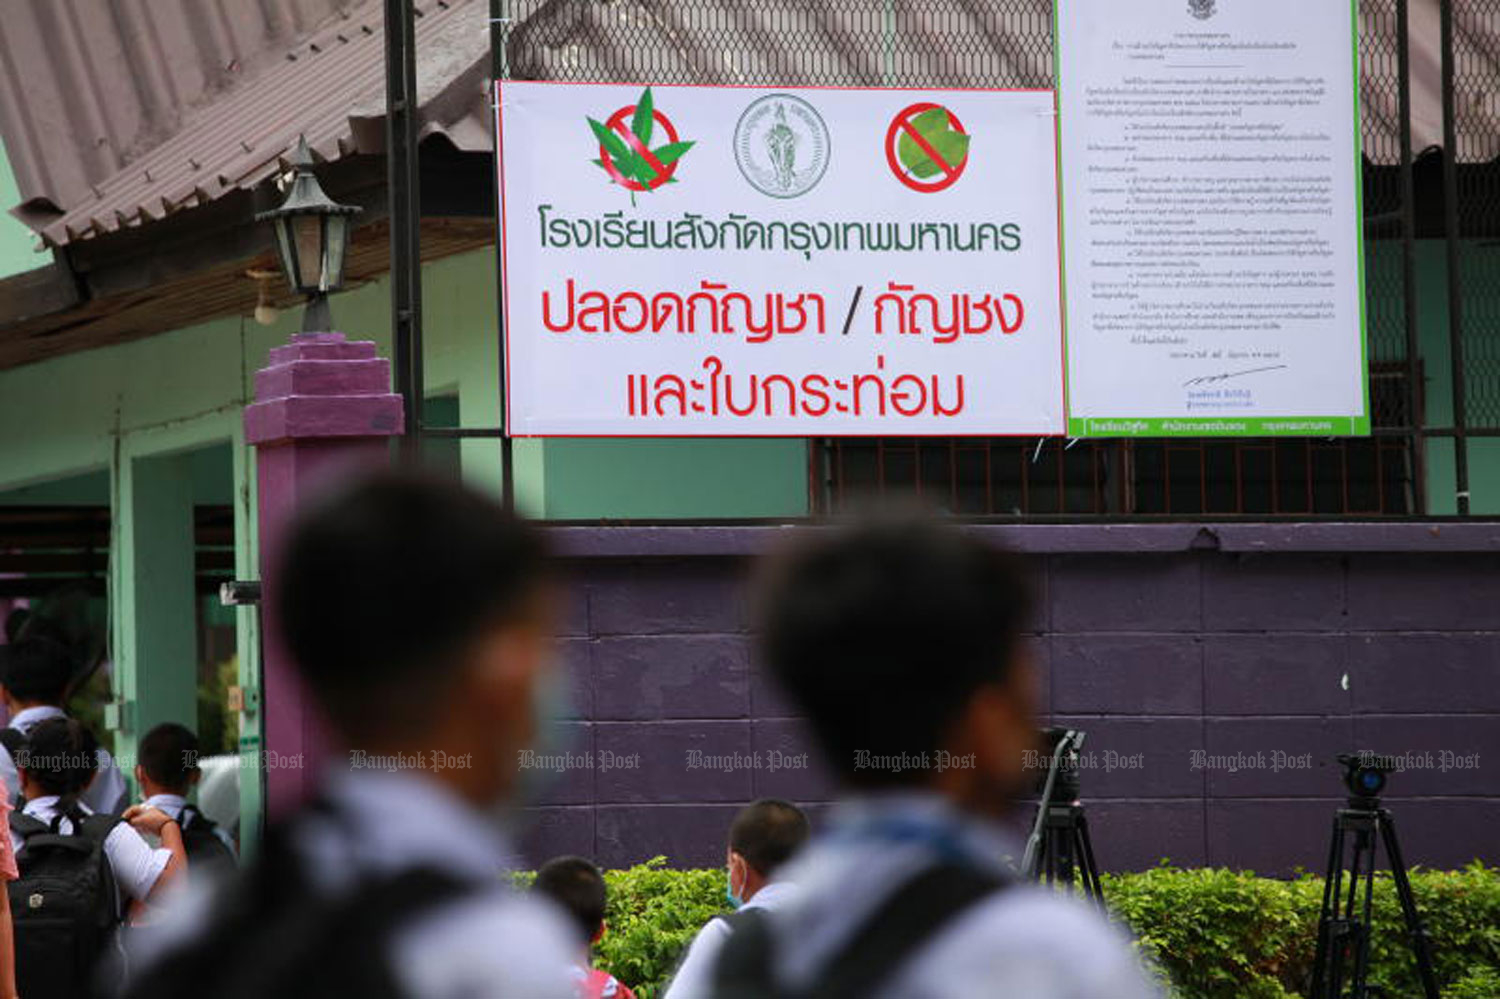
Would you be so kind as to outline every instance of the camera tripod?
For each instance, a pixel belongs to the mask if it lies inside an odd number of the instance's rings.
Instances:
[[[1078,883],[1088,898],[1102,909],[1104,903],[1101,883],[1083,806],[1080,802],[1079,753],[1085,737],[1084,733],[1074,730],[1051,729],[1045,734],[1055,741],[1035,821],[1022,862],[1022,874],[1047,885],[1060,885],[1069,892]]]
[[[1320,919],[1310,999],[1369,999],[1373,994],[1367,980],[1370,953],[1372,901],[1377,843],[1384,845],[1425,999],[1440,999],[1427,935],[1417,910],[1391,815],[1375,795],[1353,794],[1335,816]]]

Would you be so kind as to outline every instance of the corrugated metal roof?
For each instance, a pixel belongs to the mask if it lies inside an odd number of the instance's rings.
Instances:
[[[383,10],[375,0],[30,0],[0,21],[0,121],[24,195],[34,199],[16,213],[54,246],[145,223],[268,179],[301,131],[324,159],[383,150]],[[880,0],[661,3],[657,0],[513,0],[512,71],[519,78],[918,86],[1047,85],[1051,73],[1050,0],[1015,0],[1003,5],[963,0],[937,8]],[[422,0],[417,31],[418,83],[423,135],[440,131],[463,151],[489,150],[487,4],[482,0]],[[1394,69],[1392,4],[1364,4],[1365,153],[1380,164],[1399,160]],[[1412,3],[1414,144],[1418,150],[1441,141],[1435,0]],[[1464,104],[1460,159],[1485,162],[1500,153],[1500,108],[1483,99]],[[1455,13],[1460,46],[1470,67],[1500,65],[1500,28],[1461,5]],[[324,23],[274,60],[263,46],[273,48],[321,15]]]
[[[65,210],[92,196],[91,185],[100,183],[178,131],[193,111],[284,57],[287,48],[359,0],[6,0],[0,23],[0,124],[22,197],[41,213]]]
[[[342,6],[332,21],[283,54],[282,59],[191,114],[176,133],[135,158],[127,166],[92,184],[88,195],[58,214],[40,215],[33,209],[18,213],[51,244],[58,246],[147,222],[214,199],[231,189],[253,187],[277,172],[300,132],[323,159],[332,160],[353,153],[378,153],[383,149],[384,75],[383,9],[372,0]],[[488,150],[491,144],[485,85],[488,67],[488,8],[484,0],[432,0],[417,5],[418,92],[424,135],[441,131],[461,150]]]

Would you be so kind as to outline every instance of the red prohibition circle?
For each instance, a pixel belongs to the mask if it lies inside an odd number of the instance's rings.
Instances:
[[[606,127],[621,137],[637,155],[644,159],[655,175],[650,185],[644,185],[617,170],[605,146],[601,143],[599,147],[601,164],[615,182],[632,191],[647,191],[656,189],[669,181],[681,160],[665,165],[648,149],[625,123],[627,116],[633,116],[637,106],[630,105],[618,109],[605,123]],[[674,143],[679,141],[678,133],[669,119],[658,110],[653,109],[653,121],[664,129],[670,141]]]
[[[962,133],[968,134],[962,124],[952,111],[941,105],[929,102],[920,102],[908,106],[894,117],[889,127],[885,142],[885,152],[889,167],[898,180],[909,188],[920,193],[934,193],[945,189],[957,181],[964,171],[969,158],[968,154],[956,165],[947,163],[929,143],[910,124],[911,118],[933,109],[939,109],[944,111],[952,128]],[[942,170],[943,176],[932,181],[921,181],[909,175],[901,165],[897,152],[898,139],[902,132],[906,133],[932,160]]]

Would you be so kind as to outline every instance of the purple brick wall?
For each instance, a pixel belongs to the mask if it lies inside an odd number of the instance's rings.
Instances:
[[[1448,867],[1479,857],[1500,862],[1500,528],[1477,525],[1119,526],[975,528],[1028,553],[1040,602],[1031,647],[1043,677],[1043,709],[1051,721],[1085,728],[1093,765],[1082,777],[1100,861],[1110,869],[1142,869],[1163,859],[1281,873],[1323,865],[1332,813],[1343,799],[1333,754],[1361,748],[1412,753],[1419,768],[1393,776],[1389,798],[1410,862]],[[573,752],[591,754],[595,767],[570,770],[549,788],[524,843],[529,860],[574,851],[620,867],[661,853],[681,865],[718,865],[726,827],[737,806],[761,795],[788,797],[822,809],[834,791],[798,721],[757,673],[747,635],[743,580],[751,557],[785,528],[555,528],[573,571],[574,597],[563,645],[572,678],[577,719],[567,726]],[[687,766],[694,752],[761,763],[727,772]],[[811,769],[770,769],[778,750],[784,758],[808,752]],[[1265,766],[1223,767],[1238,754],[1261,755]],[[636,758],[638,768],[603,766]]]

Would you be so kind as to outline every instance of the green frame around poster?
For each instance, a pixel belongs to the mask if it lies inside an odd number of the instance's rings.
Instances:
[[[1369,436],[1371,432],[1363,199],[1362,138],[1360,106],[1359,0],[1350,0],[1350,17],[1354,110],[1353,119],[1356,161],[1354,178],[1357,234],[1356,243],[1359,307],[1359,331],[1363,413],[1357,416],[1213,417],[1074,417],[1071,408],[1071,347],[1068,334],[1066,216],[1065,191],[1063,180],[1062,147],[1060,9],[1068,0],[1055,0],[1053,14],[1054,95],[1058,110],[1055,131],[1059,217],[1059,256],[1061,271],[1065,406],[1068,438],[1247,437],[1304,437]]]

